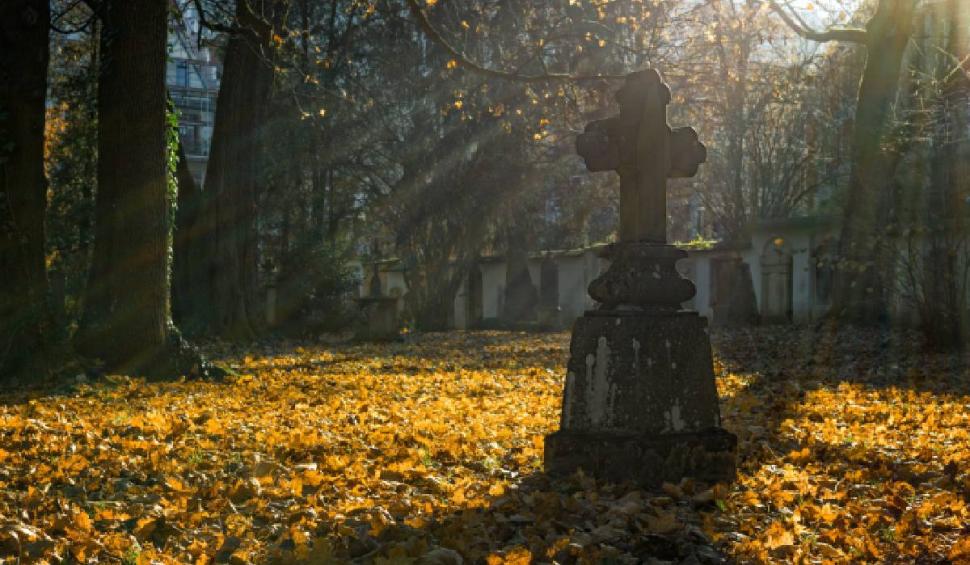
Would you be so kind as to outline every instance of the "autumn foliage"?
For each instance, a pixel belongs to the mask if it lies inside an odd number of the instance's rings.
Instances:
[[[839,339],[787,330],[756,330],[714,336],[725,425],[740,436],[740,477],[734,485],[668,484],[654,493],[599,482],[581,475],[555,481],[541,474],[542,437],[557,427],[568,336],[484,333],[419,336],[401,344],[338,346],[280,344],[244,353],[221,352],[235,373],[223,382],[148,383],[115,375],[61,389],[5,394],[0,412],[0,562],[246,563],[278,562],[458,563],[459,556],[472,563],[635,562],[647,559],[715,561],[718,552],[745,562],[969,561],[970,557],[970,411],[966,375],[953,358],[922,358],[904,344],[857,335]]]

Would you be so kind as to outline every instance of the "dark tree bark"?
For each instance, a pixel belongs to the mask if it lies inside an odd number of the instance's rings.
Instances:
[[[47,0],[4,0],[0,5],[0,378],[16,374],[37,359],[39,351],[45,340],[45,328],[49,321],[46,307],[48,286],[45,264],[45,221],[47,183],[44,171],[44,138],[49,36],[50,9]]]
[[[834,280],[833,311],[842,320],[867,325],[886,321],[888,314],[887,284],[892,280],[892,262],[885,229],[889,223],[892,205],[891,183],[895,168],[892,157],[883,150],[884,137],[890,126],[889,121],[892,105],[896,99],[904,55],[912,35],[915,4],[914,0],[883,0],[874,16],[867,25],[867,64],[861,81],[852,140],[852,167],[839,250],[841,261]]]
[[[272,37],[271,10],[277,3],[263,0],[245,0],[237,3],[236,21],[240,30],[230,37],[227,47],[205,186],[206,196],[206,238],[209,242],[208,328],[215,333],[230,339],[253,338],[258,322],[254,316],[257,279],[256,223],[257,169],[260,135],[266,117],[264,111],[273,81],[273,67],[267,53]]]
[[[155,376],[171,376],[192,370],[194,364],[178,351],[177,333],[171,321],[170,294],[171,197],[167,182],[166,155],[166,108],[165,73],[168,2],[164,0],[108,0],[102,4],[101,71],[98,90],[99,132],[98,190],[95,205],[95,241],[86,297],[76,344],[80,353],[106,362],[108,370]]]
[[[915,0],[880,0],[875,13],[864,29],[837,29],[820,32],[814,31],[794,13],[788,12],[775,0],[770,5],[796,32],[808,39],[821,42],[842,41],[864,45],[867,51],[867,59],[859,90],[852,142],[852,166],[839,249],[840,261],[835,273],[832,314],[843,321],[865,325],[882,323],[888,318],[888,299],[886,286],[892,279],[890,271],[892,263],[885,229],[890,219],[892,205],[891,182],[895,169],[895,159],[884,151],[883,144],[893,104],[896,100],[904,56],[912,35],[916,5]]]
[[[183,149],[180,144],[176,175],[178,190],[175,234],[174,232],[172,278],[172,303],[173,317],[178,327],[190,335],[205,324],[203,315],[207,307],[206,290],[208,283],[205,261],[204,249],[199,243],[203,241],[201,224],[202,218],[203,194],[192,175]]]

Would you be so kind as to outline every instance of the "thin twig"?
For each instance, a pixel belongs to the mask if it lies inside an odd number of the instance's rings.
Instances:
[[[861,44],[868,44],[869,35],[866,30],[858,28],[833,28],[823,31],[819,31],[812,28],[801,18],[796,14],[789,13],[775,0],[769,0],[769,6],[793,31],[802,37],[809,40],[822,43],[837,41]]]
[[[624,79],[627,75],[597,75],[577,76],[564,73],[549,73],[530,75],[490,68],[483,65],[473,60],[450,44],[431,23],[417,0],[406,0],[408,8],[423,32],[435,43],[445,50],[453,59],[457,65],[471,71],[488,77],[514,81],[531,83],[557,81],[578,82],[601,80],[613,80]]]

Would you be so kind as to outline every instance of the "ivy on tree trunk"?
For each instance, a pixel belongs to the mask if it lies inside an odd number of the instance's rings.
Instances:
[[[95,205],[95,241],[83,314],[75,343],[82,354],[105,361],[108,370],[157,376],[173,376],[196,370],[199,360],[180,340],[171,319],[170,296],[170,274],[174,191],[170,190],[170,161],[168,155],[165,78],[168,3],[164,0],[107,0],[102,9],[101,66],[98,89],[98,189]]]

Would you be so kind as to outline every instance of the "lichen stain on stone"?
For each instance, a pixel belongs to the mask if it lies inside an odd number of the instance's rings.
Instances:
[[[565,385],[564,398],[562,412],[562,428],[570,428],[572,423],[572,409],[573,397],[575,393],[576,381],[575,373],[571,372],[567,372]]]
[[[609,367],[611,351],[606,337],[602,336],[598,340],[596,355],[587,355],[587,363],[588,373],[593,373],[588,380],[587,410],[589,415],[590,422],[594,427],[598,427],[607,421],[613,410],[612,403],[616,398],[615,385],[609,381]],[[589,361],[592,357],[592,365]]]
[[[683,431],[686,427],[686,423],[682,417],[679,401],[675,400],[674,403],[669,410],[664,412],[665,427],[665,432],[671,431],[676,432]]]
[[[633,358],[634,368],[634,377],[639,379],[640,375],[640,354],[641,344],[637,339],[633,338],[632,341],[632,346],[634,354]]]
[[[590,403],[593,396],[594,387],[595,385],[593,377],[593,369],[596,363],[596,356],[591,353],[586,355],[586,369],[585,390],[583,395],[585,400],[583,404],[588,418],[591,411],[591,407]]]

